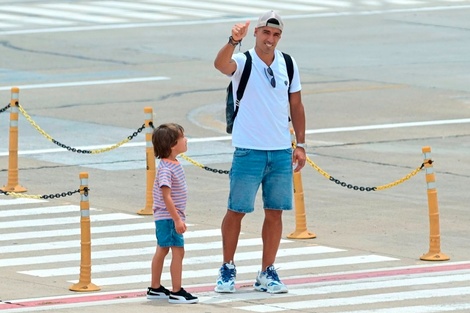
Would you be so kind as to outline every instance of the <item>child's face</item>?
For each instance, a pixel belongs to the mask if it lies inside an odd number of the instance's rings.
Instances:
[[[172,149],[175,155],[186,152],[187,150],[187,139],[184,134],[183,132],[180,137],[178,139],[176,145],[172,147]]]

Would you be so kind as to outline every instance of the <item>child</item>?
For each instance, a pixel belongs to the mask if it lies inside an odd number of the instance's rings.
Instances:
[[[160,160],[153,190],[153,209],[156,228],[157,247],[151,264],[152,275],[151,286],[147,290],[147,299],[167,299],[171,303],[198,303],[198,298],[185,291],[182,287],[182,263],[184,255],[184,241],[183,234],[186,230],[185,217],[185,210],[187,198],[187,185],[183,168],[176,158],[179,154],[187,151],[187,140],[184,135],[184,128],[176,123],[161,124],[153,133],[152,140],[155,156]],[[172,259],[170,267],[172,286],[172,292],[161,285],[161,275],[163,270],[164,260],[171,247],[172,253]]]

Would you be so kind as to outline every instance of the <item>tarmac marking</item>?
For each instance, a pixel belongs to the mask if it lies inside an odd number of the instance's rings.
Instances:
[[[146,301],[144,290],[128,290],[130,291],[106,292],[101,292],[98,294],[85,294],[38,298],[39,299],[20,299],[0,303],[0,311],[9,312],[28,312],[81,307]],[[443,275],[457,271],[470,270],[470,262],[457,262],[453,263],[437,264],[429,266],[420,265],[405,267],[372,270],[368,271],[358,271],[343,273],[317,275],[308,277],[288,278],[282,279],[286,284],[300,289],[298,285],[318,283],[325,284],[337,282],[337,286],[343,282],[347,283],[361,279],[367,280],[388,278],[393,279],[401,279],[401,276],[410,277],[411,274],[416,276],[438,274]],[[406,313],[410,312],[417,313],[425,313],[440,312],[438,308],[444,307],[443,311],[450,311],[463,309],[470,307],[469,303],[458,304],[453,303],[449,304],[424,306],[418,306],[416,311],[398,307],[385,311],[375,310],[351,311],[343,313]],[[209,301],[210,298],[220,298],[224,296],[229,300],[229,296],[217,294],[213,292],[214,284],[199,285],[189,286],[185,289],[192,293],[208,293],[208,296],[200,295],[201,302]],[[466,288],[450,288],[446,294],[452,294],[462,292],[465,296],[470,290],[467,286]],[[266,297],[268,295],[264,293],[252,292],[254,293],[246,293],[247,296],[254,294]],[[249,282],[240,282],[236,286],[241,287]],[[426,290],[420,294],[427,295]],[[437,291],[443,290],[441,289],[434,289]]]
[[[235,308],[252,312],[277,312],[291,310],[299,310],[313,308],[320,308],[341,306],[360,305],[387,302],[393,302],[409,300],[424,299],[455,296],[470,295],[470,288],[466,287],[444,288],[438,288],[432,287],[432,289],[407,291],[390,293],[385,293],[370,295],[350,297],[335,298],[331,299],[313,300],[299,301],[279,303],[258,305],[237,307]]]
[[[330,294],[328,295],[357,291],[376,290],[388,288],[394,288],[415,286],[434,285],[456,282],[465,282],[470,281],[470,270],[465,271],[456,271],[456,273],[450,275],[438,274],[438,276],[430,276],[436,273],[424,274],[417,277],[409,277],[409,275],[400,275],[392,278],[388,277],[381,278],[379,277],[373,281],[359,282],[355,280],[348,282],[342,281],[336,284],[332,282],[323,285],[315,283],[295,285],[289,289],[288,294],[282,295],[275,298],[286,298],[302,296],[309,296]],[[201,302],[213,304],[218,304],[231,302],[246,301],[265,299],[266,295],[262,293],[256,293],[244,294],[240,293],[230,297],[202,297]]]
[[[367,310],[351,311],[344,311],[341,313],[438,313],[454,311],[466,310],[470,310],[470,303],[451,303],[447,304],[435,305],[423,306],[425,305],[415,306],[400,307],[392,308]]]
[[[46,238],[51,237],[62,238],[68,236],[80,235],[80,228],[78,227],[76,228],[61,229],[51,230],[35,231],[23,232],[7,233],[0,236],[0,241],[15,240],[27,239]],[[125,225],[98,226],[93,226],[92,231],[93,234],[110,233],[117,233],[122,232],[142,230],[155,229],[155,224],[148,222],[150,223],[123,224]],[[78,226],[78,219],[76,221]]]
[[[129,83],[146,82],[155,81],[168,80],[171,78],[159,76],[155,76],[153,77],[142,77],[123,79],[98,80],[88,81],[66,82],[58,83],[36,84],[27,85],[23,85],[15,86],[21,89],[35,89],[54,88],[71,87],[84,86],[103,85],[116,84]],[[11,90],[12,87],[8,87],[0,87],[0,91]]]
[[[427,121],[421,121],[401,123],[394,123],[371,125],[326,128],[320,129],[314,129],[306,130],[306,135],[313,134],[331,133],[342,132],[351,132],[369,130],[375,130],[396,128],[417,127],[460,124],[466,124],[470,123],[470,118],[464,118],[460,119],[439,120]],[[54,149],[19,150],[17,155],[28,155],[43,154],[65,152],[69,152],[68,150],[61,148]],[[231,140],[231,136],[221,136],[217,137],[188,138],[188,143],[212,142],[221,141],[227,141]],[[87,146],[77,147],[77,149],[91,150],[92,149],[100,149],[108,147],[110,145],[93,145],[91,146]],[[127,143],[121,146],[126,148],[135,147],[141,147],[147,144],[144,142],[134,142],[130,143]],[[6,151],[7,152],[0,152],[0,156],[8,156],[10,152]]]
[[[39,243],[15,244],[7,246],[2,246],[2,253],[12,253],[34,251],[41,251],[71,248],[75,248],[80,246],[80,239],[75,240],[43,242]],[[118,244],[124,244],[146,242],[150,244],[156,244],[156,239],[155,234],[151,233],[141,235],[123,236],[116,236],[100,238],[93,238],[92,243],[93,247],[100,246]],[[210,229],[212,230],[188,231],[185,235],[185,239],[218,236],[220,235],[220,229]],[[153,228],[155,224],[149,223]]]
[[[310,246],[312,247],[290,248],[285,248],[279,249],[277,256],[278,258],[289,256],[287,257],[306,255],[311,255],[329,253],[340,252],[345,250],[321,246]],[[145,261],[141,262],[124,262],[99,265],[93,265],[93,274],[99,273],[138,269],[148,269],[149,265],[149,261]],[[40,277],[52,277],[70,275],[75,275],[79,274],[79,269],[76,265],[75,267],[67,267],[48,269],[43,269],[24,271],[18,272],[23,274]],[[219,264],[220,254],[216,255],[209,255],[194,257],[188,257],[183,260],[185,265],[217,263],[216,269]],[[261,259],[262,253],[260,249],[256,251],[246,252],[241,252],[237,253],[237,261],[241,261],[257,259]],[[166,259],[164,265],[165,266],[170,266],[171,259]],[[237,270],[244,267],[240,266]],[[169,275],[167,278],[170,279]]]
[[[284,270],[290,270],[310,268],[314,268],[360,264],[380,262],[393,261],[399,260],[394,258],[376,255],[359,255],[361,256],[342,257],[326,259],[297,261],[291,262],[281,262],[277,259],[276,267],[282,268]],[[124,281],[127,283],[139,283],[146,282],[150,279],[148,274],[141,275],[133,275],[104,278],[96,278],[92,281],[98,286],[121,285]],[[216,272],[217,267],[200,270],[185,271],[182,277],[190,278],[213,277]],[[237,274],[257,273],[259,269],[259,265],[241,266],[237,266]],[[161,279],[164,280],[170,280],[171,278],[170,273],[163,273]],[[77,280],[71,280],[70,283],[77,283]]]
[[[80,206],[74,205],[64,205],[62,206],[56,206],[42,207],[26,209],[26,208],[17,209],[5,210],[0,211],[0,217],[10,217],[29,216],[36,215],[53,214],[62,213],[75,212],[78,214],[80,211]],[[90,211],[96,211],[96,209],[90,208]],[[45,199],[43,202],[47,202]],[[19,202],[14,204],[20,204]]]
[[[47,200],[39,199],[19,198],[3,198],[3,195],[1,199],[0,197],[0,206],[8,206],[26,204],[34,204],[47,202]]]
[[[22,220],[9,221],[5,222],[0,222],[0,229],[13,228],[29,227],[40,226],[59,225],[70,224],[79,224],[78,215],[77,217],[73,217],[53,218],[55,219],[48,218],[44,219]],[[111,213],[107,214],[94,215],[90,216],[91,223],[92,222],[117,220],[138,219],[143,217],[135,215],[120,213]]]
[[[151,22],[102,25],[81,26],[71,27],[38,28],[34,29],[18,30],[0,31],[0,36],[46,33],[75,32],[105,30],[121,29],[144,28],[169,27],[180,26],[220,24],[239,22],[247,19],[256,20],[257,16],[241,16],[227,19],[227,17],[207,20],[185,20],[173,21]],[[459,5],[447,6],[442,6],[412,8],[377,10],[349,11],[341,12],[324,12],[305,14],[294,14],[282,16],[284,20],[295,19],[326,18],[337,17],[368,16],[401,13],[425,12],[469,9],[470,5]],[[241,13],[245,12],[251,15],[258,14],[260,9],[254,8],[249,8],[245,6],[237,6],[237,11]],[[204,8],[199,5],[195,5],[191,2],[185,0],[186,6],[196,6],[196,8]],[[211,3],[208,9],[215,9],[215,4]]]
[[[4,267],[24,265],[56,263],[80,260],[81,256],[80,252],[72,253],[51,255],[35,256],[30,257],[4,258],[0,259],[0,267]],[[154,254],[155,250],[155,245],[146,247],[130,249],[118,249],[112,250],[108,249],[104,251],[92,251],[92,258],[93,260],[114,258],[126,256],[146,255],[150,256]],[[185,244],[185,251],[222,249],[222,241],[214,241],[216,242],[194,243]],[[239,246],[261,246],[262,242],[261,238],[253,238],[251,239],[243,239],[239,240]],[[281,243],[293,242],[294,241],[281,240]]]

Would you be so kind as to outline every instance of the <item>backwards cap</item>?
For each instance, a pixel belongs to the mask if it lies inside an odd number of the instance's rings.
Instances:
[[[281,30],[282,32],[283,28],[283,22],[280,16],[275,12],[271,10],[265,13],[259,17],[258,22],[256,26],[256,28],[268,26],[269,27],[277,28]]]

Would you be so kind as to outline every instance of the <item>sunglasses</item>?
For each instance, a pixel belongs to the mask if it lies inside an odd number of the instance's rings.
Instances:
[[[270,83],[273,88],[277,87],[276,86],[276,82],[274,76],[273,70],[269,67],[266,69],[265,70],[265,74],[268,79],[269,81],[270,79]],[[268,73],[271,77],[271,78],[268,77]]]

